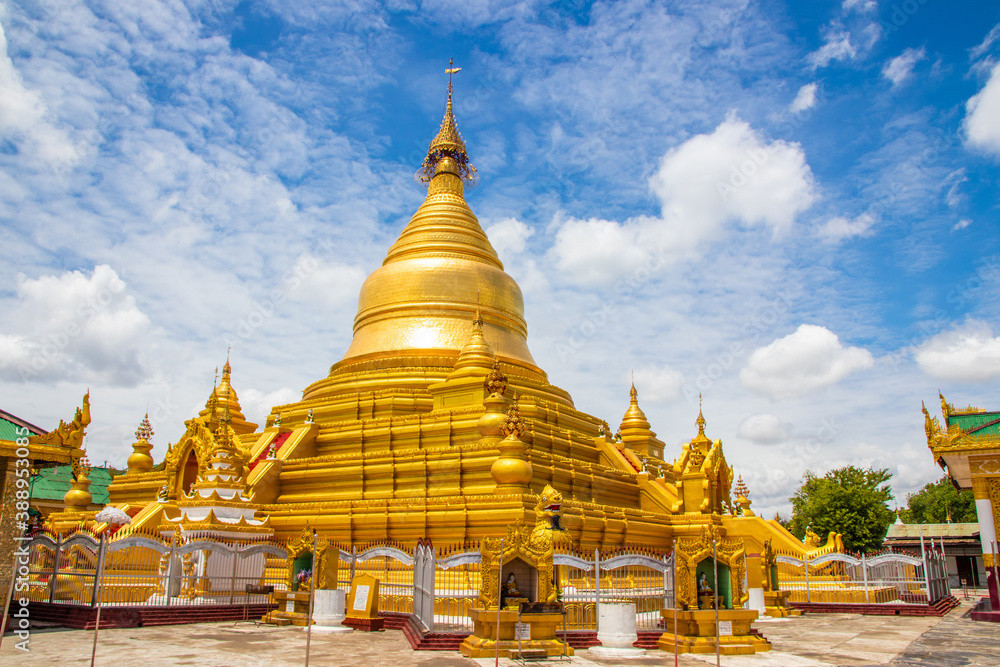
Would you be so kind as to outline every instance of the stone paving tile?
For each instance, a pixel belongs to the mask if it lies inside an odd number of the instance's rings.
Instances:
[[[721,664],[727,667],[870,667],[877,664],[892,667],[997,667],[1000,663],[1000,624],[976,623],[961,617],[970,606],[965,604],[944,618],[879,617],[839,614],[813,614],[791,619],[764,619],[756,625],[772,643],[773,651],[749,656],[722,657]],[[202,667],[290,667],[304,663],[306,635],[300,628],[279,628],[240,623],[218,623],[101,631],[96,664],[109,667],[175,667],[188,665]],[[400,631],[312,636],[310,664],[325,667],[456,667],[493,666],[493,659],[469,660],[457,653],[413,652]],[[30,654],[15,650],[15,637],[6,635],[0,650],[0,665],[57,665],[61,667],[89,664],[93,631],[37,629],[32,634]],[[643,658],[604,658],[581,651],[573,660],[551,660],[546,664],[574,667],[604,667],[630,665],[637,667],[668,667],[674,664],[673,654],[652,650]],[[714,654],[700,656],[682,655],[677,663],[681,667],[702,667],[716,663]],[[514,667],[517,663],[501,659],[503,667]]]
[[[916,639],[887,665],[891,667],[997,667],[1000,663],[1000,624],[984,622],[974,622],[963,615],[969,611],[969,604],[963,602],[962,606],[952,611],[939,623]]]

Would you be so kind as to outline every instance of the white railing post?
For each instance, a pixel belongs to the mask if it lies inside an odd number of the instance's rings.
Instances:
[[[811,603],[810,579],[809,574],[809,562],[808,553],[803,554],[804,562],[806,589],[806,602]]]
[[[927,555],[925,547],[924,536],[924,529],[921,525],[920,532],[921,555],[923,564],[925,588],[929,604],[933,602],[929,576]]]
[[[870,604],[869,591],[869,584],[867,567],[866,560],[866,554],[863,553],[861,567],[862,565],[864,588],[865,598],[866,604]]]
[[[600,627],[600,600],[601,596],[600,583],[600,561],[599,550],[595,548],[594,555],[595,587],[595,628],[599,633]]]

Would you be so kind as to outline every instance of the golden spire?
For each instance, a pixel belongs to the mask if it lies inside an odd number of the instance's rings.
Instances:
[[[699,393],[699,413],[696,421],[699,431],[698,436],[701,438],[706,438],[704,428],[705,430],[706,421],[703,415],[702,408],[702,397]]]
[[[227,359],[223,369],[221,381],[213,389],[204,409],[200,411],[199,416],[209,422],[213,422],[219,420],[229,424],[237,434],[251,433],[256,430],[257,425],[247,421],[244,415],[236,392],[231,383],[231,374],[232,370],[227,351]]]
[[[136,441],[133,445],[133,452],[127,459],[128,471],[145,472],[151,470],[154,466],[154,462],[150,454],[152,446],[149,441],[153,434],[152,428],[148,419],[148,410],[135,433]]]
[[[492,368],[496,359],[495,353],[485,339],[483,329],[484,323],[479,305],[477,302],[476,313],[472,323],[472,330],[468,341],[461,351],[453,371],[448,375],[449,379],[466,374],[461,372],[464,369],[482,369],[488,371]]]
[[[540,373],[528,349],[523,296],[514,279],[503,271],[503,264],[465,199],[460,163],[467,158],[456,129],[453,140],[448,138],[455,122],[449,101],[445,120],[425,163],[431,175],[426,198],[387,253],[383,265],[366,279],[359,296],[353,339],[340,364],[357,369],[356,362],[384,366],[385,359],[398,360],[406,355],[447,354],[454,360],[468,341],[468,321],[478,311],[487,333],[491,349],[507,363],[524,368],[532,375]],[[319,384],[307,397],[313,397],[335,386],[338,367],[333,367],[330,382]]]
[[[462,69],[453,67],[453,59],[450,59],[449,67],[445,72],[449,74],[448,93],[445,113],[439,131],[430,144],[427,155],[422,164],[423,180],[428,183],[438,171],[447,171],[457,175],[467,182],[474,182],[477,175],[476,169],[469,161],[464,142],[457,127],[453,112],[452,98],[453,88],[451,76]]]
[[[699,412],[696,421],[698,428],[698,434],[691,442],[692,444],[699,443],[710,444],[711,440],[706,436],[705,431],[706,420],[703,415],[701,401],[701,396],[699,393]]]
[[[651,455],[657,458],[662,457],[662,441],[656,438],[656,434],[650,429],[650,424],[638,403],[638,395],[633,381],[630,390],[630,404],[621,421],[618,432],[624,445],[638,454],[647,456]]]

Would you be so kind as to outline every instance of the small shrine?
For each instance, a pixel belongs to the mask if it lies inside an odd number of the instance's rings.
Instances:
[[[500,656],[513,658],[530,652],[550,656],[574,654],[574,650],[555,636],[563,619],[563,608],[555,575],[554,554],[556,544],[569,541],[568,534],[561,524],[562,495],[548,484],[543,490],[535,507],[536,521],[534,527],[525,526],[522,521],[508,527],[506,538],[488,538],[483,540],[481,552],[481,584],[477,606],[469,610],[474,626],[473,633],[462,642],[460,650],[464,656],[474,658]],[[525,628],[518,639],[518,626]]]
[[[262,622],[278,625],[293,625],[305,627],[308,623],[310,603],[310,589],[321,590],[335,590],[338,584],[339,558],[339,550],[322,539],[315,539],[314,531],[307,525],[300,536],[287,544],[286,577],[286,589],[274,591],[274,598],[279,607],[262,617]],[[313,550],[315,545],[315,558]]]
[[[687,653],[714,653],[716,649],[716,622],[718,622],[719,652],[725,655],[748,654],[770,650],[771,646],[762,636],[751,634],[751,623],[758,618],[757,610],[741,608],[749,597],[743,589],[745,570],[745,549],[743,539],[725,538],[717,525],[706,525],[698,538],[681,538],[676,545],[677,588],[676,599],[679,609],[662,609],[661,615],[668,630],[662,634],[656,645],[663,650]]]

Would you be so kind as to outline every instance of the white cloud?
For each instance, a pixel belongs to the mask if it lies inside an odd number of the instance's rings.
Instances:
[[[817,102],[817,94],[818,84],[814,82],[802,86],[791,104],[789,108],[794,113],[798,113],[813,108]]]
[[[126,293],[126,285],[111,267],[100,264],[89,277],[78,271],[67,272],[59,276],[43,276],[34,280],[18,276],[18,300],[6,307],[8,326],[25,326],[11,334],[0,334],[0,376],[10,381],[61,379],[97,380],[122,385],[134,385],[146,375],[140,359],[139,346],[149,327],[149,318],[136,307],[133,297]]]
[[[830,219],[819,229],[819,236],[829,242],[835,243],[856,236],[867,236],[872,234],[871,229],[876,220],[870,213],[863,213],[853,219],[837,216]]]
[[[969,219],[961,219],[952,227],[952,231],[956,231],[964,229],[972,224],[972,221]]]
[[[765,346],[755,349],[740,374],[741,382],[747,387],[762,394],[773,397],[791,396],[836,383],[854,371],[871,367],[874,361],[870,352],[860,347],[844,347],[836,335],[822,326],[803,324],[796,331]]]
[[[667,153],[648,183],[662,205],[661,217],[640,216],[621,223],[598,219],[583,220],[572,218],[556,221],[558,229],[552,252],[560,271],[578,282],[595,283],[611,280],[635,268],[657,252],[660,260],[668,253],[689,251],[701,243],[721,239],[725,223],[736,222],[749,226],[762,225],[779,235],[791,228],[797,215],[810,207],[816,197],[813,176],[800,145],[780,140],[769,141],[743,121],[731,115],[710,134],[697,135]]]
[[[342,264],[336,261],[331,261],[308,252],[299,256],[274,295],[279,298],[285,288],[296,300],[329,306],[334,308],[348,306],[356,300],[366,275],[359,267]]]
[[[989,80],[984,87],[966,103],[966,117],[964,123],[968,144],[975,148],[1000,156],[1000,62],[993,67]]]
[[[938,334],[927,341],[917,349],[915,357],[918,364],[923,371],[934,378],[952,381],[982,381],[1000,378],[1000,337],[994,337],[992,328],[988,323],[977,320],[970,320],[955,329]]]
[[[647,402],[652,403],[665,403],[671,401],[679,395],[684,382],[684,374],[668,365],[640,367],[634,371],[634,382],[638,392],[640,405]]]
[[[722,224],[728,221],[737,221],[749,225],[762,224],[777,232],[787,231],[797,215],[811,206],[816,197],[812,173],[800,144],[778,140],[769,142],[745,122],[731,114],[712,134],[697,135],[666,154],[650,181],[651,188],[662,202],[664,218],[682,234],[695,234],[703,238],[710,238]]]
[[[516,255],[524,252],[527,239],[534,233],[534,229],[514,218],[505,218],[485,228],[485,231],[498,255],[506,262],[511,255]]]
[[[7,52],[7,39],[2,25],[0,25],[0,136],[13,140],[25,154],[39,157],[51,165],[74,166],[82,156],[81,148],[74,144],[65,132],[51,124],[47,119],[49,115],[45,102],[38,92],[27,88]]]
[[[996,24],[990,31],[981,43],[975,47],[970,52],[970,57],[975,60],[980,58],[989,51],[995,41],[996,42],[1000,37],[1000,24]]]
[[[252,388],[238,392],[241,407],[244,414],[247,419],[263,428],[266,417],[270,414],[272,407],[291,403],[301,400],[302,392],[286,387],[281,388],[267,393]]]
[[[906,48],[902,54],[890,60],[884,67],[882,71],[882,76],[891,81],[894,87],[900,85],[912,76],[914,65],[925,58],[925,48],[918,49]]]
[[[769,445],[785,441],[791,436],[792,424],[782,421],[776,416],[771,414],[752,414],[741,422],[737,430],[737,436],[751,441],[756,444]]]
[[[869,12],[877,10],[878,5],[876,0],[844,0],[842,4],[842,9],[846,12],[852,10],[856,10],[860,12]]]
[[[559,222],[553,250],[559,270],[581,284],[597,284],[614,280],[645,262],[649,256],[640,239],[646,227],[640,222],[632,221],[621,224],[611,221],[596,219],[582,220],[574,218],[567,218]]]
[[[853,59],[857,52],[851,41],[850,34],[845,31],[836,31],[832,30],[827,33],[823,46],[816,51],[808,55],[807,59],[814,69],[824,67],[837,60]]]

